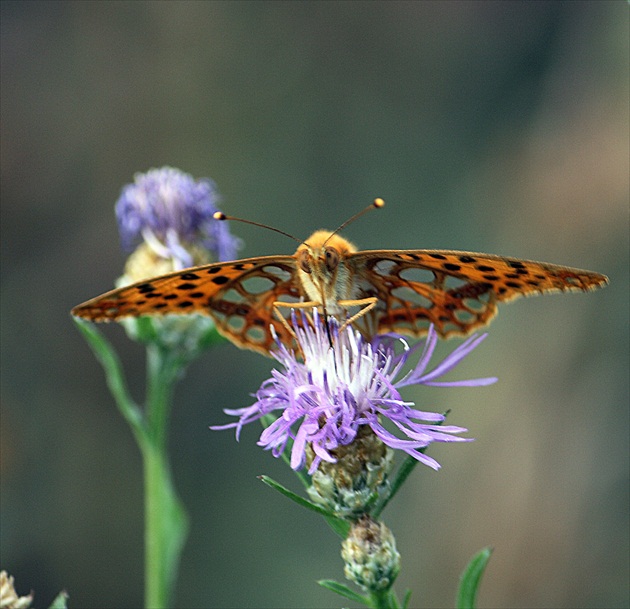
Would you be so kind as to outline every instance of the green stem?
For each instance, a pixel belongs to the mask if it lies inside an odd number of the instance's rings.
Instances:
[[[187,520],[184,510],[175,493],[172,483],[170,470],[165,452],[147,443],[143,448],[144,477],[145,481],[145,605],[147,609],[162,609],[170,606],[178,568],[180,555],[187,532]]]
[[[183,545],[187,535],[188,525],[185,511],[175,492],[167,452],[167,430],[174,386],[182,371],[191,358],[154,343],[147,344],[147,387],[146,406],[144,412],[129,395],[120,361],[110,343],[89,323],[75,318],[75,322],[104,368],[108,386],[122,415],[128,422],[140,448],[143,460],[145,495],[145,602],[147,609],[163,609],[170,606]]]
[[[396,596],[392,589],[370,593],[371,605],[374,609],[400,609],[400,605]]]
[[[174,385],[180,370],[180,362],[172,358],[172,354],[153,344],[147,346],[147,366],[146,441],[141,443],[144,469],[145,493],[145,604],[148,609],[162,609],[170,606],[182,548],[187,534],[187,518],[183,507],[176,494],[172,480],[167,451],[167,434],[169,411]]]
[[[168,352],[154,344],[148,344],[147,349],[147,384],[146,407],[146,421],[149,434],[156,447],[163,449],[166,445],[169,413],[169,409],[174,388],[175,366]]]

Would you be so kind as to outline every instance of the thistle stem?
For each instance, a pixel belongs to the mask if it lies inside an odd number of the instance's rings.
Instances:
[[[181,552],[187,533],[188,526],[185,511],[174,489],[167,451],[167,432],[171,397],[181,364],[168,352],[155,345],[148,345],[147,350],[147,372],[146,435],[140,445],[143,459],[145,498],[145,605],[147,609],[163,609],[170,606],[172,599]]]
[[[389,589],[370,593],[371,605],[374,609],[400,609],[400,605],[396,596],[392,589]]]

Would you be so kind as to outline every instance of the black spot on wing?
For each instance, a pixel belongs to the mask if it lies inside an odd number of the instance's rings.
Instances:
[[[524,264],[520,261],[519,260],[505,259],[505,262],[511,267],[516,269],[519,268],[524,268]]]
[[[471,283],[455,289],[448,291],[448,294],[458,299],[467,298],[475,298],[493,289],[491,283],[481,282],[479,283]]]

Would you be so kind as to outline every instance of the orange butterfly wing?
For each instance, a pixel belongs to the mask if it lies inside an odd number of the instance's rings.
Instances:
[[[343,262],[351,279],[355,298],[377,297],[377,305],[354,323],[367,336],[385,332],[400,332],[422,337],[432,323],[441,336],[465,335],[489,323],[496,313],[497,303],[509,301],[517,297],[555,291],[588,291],[605,285],[608,280],[604,275],[558,265],[477,253],[440,250],[377,250],[352,253],[344,256]],[[213,317],[219,331],[239,346],[268,354],[275,343],[269,327],[273,326],[280,340],[289,347],[294,343],[293,336],[274,315],[274,302],[294,303],[303,300],[304,292],[298,277],[295,256],[266,256],[189,268],[111,291],[74,308],[71,314],[96,321],[116,320],[128,316],[173,313],[203,313]]]
[[[273,316],[273,303],[278,301],[297,302],[301,296],[301,289],[297,278],[295,258],[291,256],[267,256],[220,263],[214,263],[182,270],[113,290],[79,305],[72,310],[73,315],[95,321],[108,321],[130,316],[137,317],[143,315],[175,313],[198,313],[210,315],[215,321],[219,331],[237,345],[268,354],[275,342],[268,326],[273,325],[283,343],[291,344],[293,339],[283,324]]]
[[[418,336],[425,334],[431,322],[442,337],[467,334],[489,323],[496,313],[497,302],[506,302],[518,297],[556,291],[588,291],[606,285],[608,278],[598,273],[551,264],[478,253],[440,250],[381,250],[358,252],[349,256],[347,263],[354,272],[360,297],[374,296],[380,301],[364,322],[364,329],[367,333],[400,332]]]

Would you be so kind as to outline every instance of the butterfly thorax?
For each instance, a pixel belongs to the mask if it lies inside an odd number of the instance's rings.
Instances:
[[[305,299],[325,306],[328,314],[335,315],[342,315],[346,312],[338,305],[338,301],[352,298],[353,282],[346,260],[348,255],[356,252],[355,246],[345,239],[326,230],[321,230],[315,232],[307,241],[298,248],[296,255],[298,266],[298,272]]]

